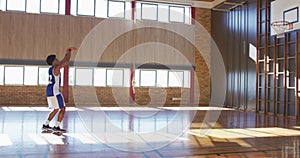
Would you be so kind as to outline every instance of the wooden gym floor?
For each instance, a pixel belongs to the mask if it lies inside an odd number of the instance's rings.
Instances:
[[[206,136],[199,136],[199,130],[202,119],[208,109],[202,108],[197,108],[197,113],[190,128],[186,130],[184,134],[178,137],[175,141],[171,142],[164,146],[150,151],[145,151],[141,148],[141,152],[125,152],[95,140],[95,138],[88,134],[87,129],[84,128],[80,115],[75,108],[68,108],[63,124],[63,126],[69,131],[62,136],[56,136],[52,134],[42,134],[40,129],[49,111],[43,107],[0,107],[0,157],[7,158],[33,157],[42,158],[48,157],[55,158],[64,157],[62,158],[103,157],[147,157],[151,158],[166,157],[247,157],[300,157],[300,127],[299,122],[292,118],[286,119],[278,117],[267,116],[250,112],[246,112],[229,109],[222,110],[220,117],[215,125]],[[118,122],[128,121],[123,114],[122,109],[118,108],[104,108],[105,114]],[[179,109],[162,109],[162,112],[158,120],[165,121],[175,111]],[[152,128],[153,120],[149,120],[141,124],[135,124],[135,128]],[[136,108],[130,112],[147,112],[150,108]],[[134,148],[130,142],[124,143],[121,140],[118,145]],[[125,126],[129,125],[125,123]]]

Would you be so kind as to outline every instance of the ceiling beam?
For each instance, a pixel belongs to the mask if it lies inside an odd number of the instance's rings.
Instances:
[[[193,5],[191,6],[198,8],[204,8],[211,9],[220,4],[226,1],[227,0],[215,0],[211,2],[197,1],[193,1]]]

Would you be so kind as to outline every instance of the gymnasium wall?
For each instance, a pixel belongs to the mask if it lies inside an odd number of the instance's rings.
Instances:
[[[99,18],[89,17],[63,16],[59,15],[35,14],[30,14],[10,12],[1,12],[0,15],[0,35],[0,59],[5,60],[23,60],[44,61],[46,56],[50,53],[55,53],[60,58],[64,57],[65,49],[71,46],[80,47],[81,43],[92,28],[104,19]],[[167,44],[177,49],[194,65],[194,50],[190,43],[182,37],[172,32],[162,29],[144,28],[146,29],[138,29],[135,35],[132,30],[122,35],[121,35],[108,46],[103,53],[99,62],[110,63],[116,63],[118,60],[126,51],[134,46],[134,36],[136,36],[137,44],[149,42],[158,42]],[[153,56],[152,53],[145,53],[143,57],[146,58],[153,58],[153,60],[158,60],[163,57],[165,64],[174,65],[183,65],[182,60],[176,53],[171,57],[161,49],[154,51],[161,51],[162,55],[158,56]],[[180,30],[188,30],[188,33],[194,31],[193,26],[181,24],[175,24],[161,23],[161,27],[172,28],[170,27]],[[88,60],[98,58],[97,53],[84,52],[80,58],[86,58],[86,62],[91,62]],[[124,20],[106,19],[110,21],[118,21],[113,24],[123,25],[128,25],[128,23]],[[104,33],[99,35],[99,39],[95,41],[98,45],[102,38],[108,37]],[[138,21],[136,25],[144,25],[151,22]],[[70,60],[74,60],[76,56],[74,54]],[[127,62],[132,64],[132,60],[128,59]],[[114,28],[108,28],[113,31]],[[134,27],[129,25],[129,27]]]
[[[227,75],[227,92],[225,106],[243,109],[250,109],[255,110],[256,105],[255,101],[256,97],[256,91],[255,87],[256,83],[256,78],[255,59],[253,59],[248,55],[250,54],[249,49],[250,45],[256,45],[256,0],[235,0],[236,3],[245,2],[245,4],[236,8],[231,11],[227,12],[217,11],[212,11],[212,35],[220,50],[222,54],[226,69]]]
[[[13,60],[19,60],[44,61],[46,56],[50,53],[56,53],[59,57],[63,57],[67,47],[74,46],[79,47],[86,34],[98,23],[103,19],[95,18],[87,18],[56,15],[42,14],[30,14],[14,12],[0,12],[0,35],[0,59]]]
[[[228,12],[212,11],[212,34],[216,42],[220,49],[224,59],[227,73],[227,89],[226,106],[248,110],[254,110],[261,113],[279,116],[294,116],[299,117],[300,110],[299,95],[299,75],[299,59],[297,59],[300,53],[298,49],[300,46],[299,30],[286,33],[284,38],[277,39],[275,36],[270,36],[270,19],[271,15],[270,10],[270,4],[272,0],[232,0],[237,3],[244,2],[244,5],[238,7]]]
[[[59,58],[63,57],[67,47],[72,46],[79,47],[86,34],[98,23],[103,19],[91,17],[80,17],[56,15],[49,15],[43,14],[39,15],[14,12],[0,12],[0,64],[9,64],[11,63],[20,65],[29,63],[34,64],[44,64],[45,57],[50,53],[56,53]],[[195,51],[191,44],[185,41],[178,35],[163,30],[158,32],[161,36],[168,35],[173,37],[174,41],[161,41],[172,46],[181,51],[190,62],[195,64],[195,72],[199,82],[194,84],[199,86],[200,91],[195,91],[195,95],[200,95],[200,105],[207,105],[210,100],[210,77],[207,66],[203,58],[199,53]],[[45,96],[45,86],[9,86],[5,85],[0,87],[0,105],[33,105],[43,105],[47,104]],[[118,40],[122,41],[133,35],[130,32],[120,37],[106,49],[103,57],[99,62],[113,63],[126,50],[128,45],[123,47],[119,47]],[[196,20],[200,23],[210,32],[211,30],[211,10],[198,8],[196,10]],[[114,100],[109,87],[97,87],[97,97],[105,104],[114,106]],[[138,103],[142,105],[149,102],[149,89],[145,88],[136,88]],[[165,105],[177,106],[180,102],[168,100],[172,97],[180,96],[181,89],[177,88],[167,88],[167,100]],[[141,38],[148,35],[150,30],[138,30],[140,35],[137,42],[148,42],[152,39]],[[181,61],[179,57],[177,60],[165,60],[171,64],[176,64],[180,65]],[[70,87],[69,101],[71,106],[74,103],[72,93],[72,87]],[[124,98],[128,99],[128,88],[124,88]],[[189,92],[189,89],[182,89],[183,93]],[[197,41],[205,40],[198,37]],[[182,100],[188,101],[189,97]],[[75,60],[73,55],[71,60]],[[129,43],[129,46],[133,44]]]
[[[300,42],[300,29],[287,32],[281,38],[271,35],[272,30],[270,25],[273,16],[271,10],[274,9],[271,5],[272,0],[258,0],[257,5],[260,11],[257,15],[258,16],[257,27],[257,43],[258,47],[257,56],[257,98],[256,111],[266,114],[278,116],[291,116],[298,119],[300,111],[299,108],[300,105],[299,100],[300,91],[299,86],[299,73],[300,64],[299,66]]]

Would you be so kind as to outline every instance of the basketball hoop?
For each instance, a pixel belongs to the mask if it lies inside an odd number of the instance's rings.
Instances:
[[[284,36],[284,34],[286,30],[290,30],[293,29],[293,24],[287,21],[273,21],[271,25],[273,29],[277,34],[277,38],[283,38]]]

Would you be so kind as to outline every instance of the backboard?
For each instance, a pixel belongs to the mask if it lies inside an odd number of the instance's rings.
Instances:
[[[271,2],[271,6],[270,23],[271,24],[275,21],[287,21],[293,24],[293,29],[284,31],[287,32],[300,29],[300,17],[299,13],[300,7],[300,0],[275,0]],[[277,34],[273,28],[271,26],[271,36],[276,35],[278,35]]]

